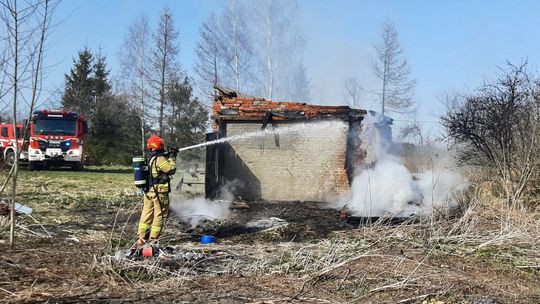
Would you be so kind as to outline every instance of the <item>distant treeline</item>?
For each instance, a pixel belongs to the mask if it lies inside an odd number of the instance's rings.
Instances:
[[[135,98],[125,90],[112,90],[113,86],[120,84],[110,81],[105,55],[93,54],[91,50],[86,48],[79,52],[70,73],[65,75],[65,89],[62,99],[62,107],[78,112],[86,116],[89,122],[89,133],[86,145],[86,157],[88,163],[100,165],[107,164],[128,164],[133,155],[142,154],[144,140],[151,134],[160,134],[166,141],[166,145],[177,146],[186,146],[203,140],[207,121],[207,111],[192,94],[192,85],[188,77],[172,77],[168,79],[163,91],[164,97],[163,108],[160,112],[160,99],[149,94],[142,108],[136,103]],[[200,152],[195,151],[183,157],[200,157]],[[155,124],[160,113],[162,113],[163,125]]]
[[[158,24],[154,29],[144,15],[136,18],[127,30],[120,52],[120,69],[113,74],[119,75],[118,79],[111,79],[105,55],[85,48],[78,52],[70,72],[65,75],[65,88],[62,98],[62,107],[84,114],[88,118],[90,129],[86,153],[89,162],[95,164],[113,164],[128,163],[132,154],[141,154],[149,134],[160,134],[168,145],[181,147],[202,142],[208,125],[208,110],[214,94],[213,87],[218,84],[247,94],[279,99],[309,100],[309,85],[303,60],[304,39],[297,23],[298,7],[294,1],[272,0],[259,5],[249,1],[229,1],[215,14],[211,14],[201,27],[200,38],[195,50],[196,56],[194,74],[190,75],[182,69],[178,56],[181,37],[175,26],[172,12],[168,7],[163,8]],[[202,157],[202,150],[190,150],[180,156],[185,159]]]

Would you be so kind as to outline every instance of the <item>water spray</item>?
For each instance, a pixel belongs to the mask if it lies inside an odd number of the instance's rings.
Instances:
[[[259,131],[240,134],[215,140],[186,147],[180,148],[177,150],[180,152],[197,148],[200,148],[216,144],[247,139],[263,137],[269,135],[277,135],[290,133],[307,129],[314,130],[322,130],[330,127],[336,122],[332,121],[319,121],[316,123],[305,123],[295,124],[270,130],[271,129],[266,129]]]

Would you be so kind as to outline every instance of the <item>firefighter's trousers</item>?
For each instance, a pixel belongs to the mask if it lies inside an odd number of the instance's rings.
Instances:
[[[150,191],[144,195],[144,203],[140,219],[138,231],[139,241],[143,240],[147,241],[149,236],[150,239],[157,239],[159,236],[162,230],[169,211],[169,197],[168,193],[157,193]]]

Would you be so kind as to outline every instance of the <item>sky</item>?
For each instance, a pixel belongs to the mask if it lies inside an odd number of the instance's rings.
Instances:
[[[371,59],[374,55],[372,46],[379,36],[380,27],[384,21],[391,20],[395,25],[411,67],[412,77],[417,80],[416,97],[418,105],[418,120],[424,122],[424,129],[439,130],[436,122],[445,109],[439,98],[446,93],[454,91],[475,90],[486,80],[494,79],[506,60],[516,63],[526,59],[535,71],[540,63],[540,32],[540,1],[506,1],[488,0],[422,1],[418,0],[394,1],[299,0],[300,14],[299,22],[307,41],[304,57],[311,86],[312,104],[343,104],[344,80],[348,77],[356,77],[365,89],[375,89],[379,85],[372,72]],[[63,0],[54,16],[58,24],[50,38],[47,59],[50,66],[46,83],[49,91],[62,91],[64,84],[64,74],[68,72],[78,51],[86,46],[95,50],[99,49],[107,57],[112,76],[117,75],[121,45],[128,28],[136,17],[144,13],[148,18],[152,27],[156,26],[162,9],[166,4],[172,11],[180,37],[180,63],[191,76],[195,60],[194,48],[199,37],[200,26],[212,12],[219,12],[222,2],[211,0],[184,0],[180,1],[148,0],[131,1],[123,0]],[[361,95],[361,107],[375,110],[379,108],[368,93]]]

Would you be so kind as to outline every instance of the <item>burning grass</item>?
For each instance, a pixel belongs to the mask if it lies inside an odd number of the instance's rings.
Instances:
[[[93,170],[89,172],[47,171],[22,173],[20,201],[34,208],[33,218],[18,216],[17,247],[0,256],[0,301],[103,301],[107,300],[212,302],[231,303],[281,303],[285,302],[340,303],[360,302],[407,303],[441,301],[445,303],[537,303],[540,299],[540,239],[540,212],[511,209],[495,198],[483,187],[474,187],[466,198],[460,199],[462,211],[455,215],[438,215],[424,219],[391,224],[380,222],[356,228],[341,221],[335,212],[310,203],[249,203],[250,209],[234,210],[231,220],[204,224],[193,228],[172,217],[161,242],[166,254],[158,259],[135,261],[124,259],[116,254],[128,247],[134,238],[140,198],[132,191],[130,174]],[[247,221],[272,216],[285,220],[288,224],[274,229],[248,233],[242,229]],[[210,232],[218,236],[218,244],[202,245],[197,242],[198,235]],[[6,241],[5,229],[0,235]]]

